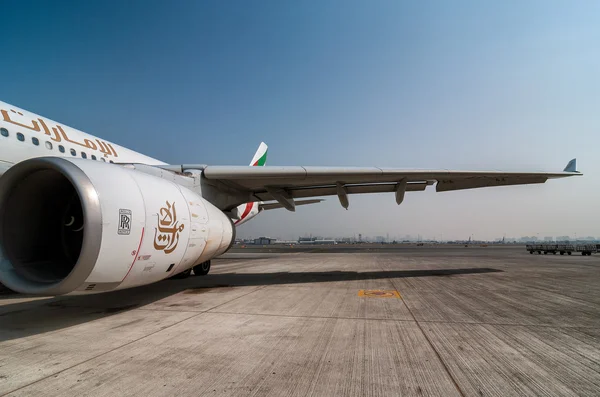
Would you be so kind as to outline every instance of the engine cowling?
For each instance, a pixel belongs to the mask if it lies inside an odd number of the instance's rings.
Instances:
[[[229,249],[235,239],[235,230],[230,219],[217,208],[196,193],[173,182],[116,165],[87,160],[49,157],[27,160],[12,167],[0,179],[0,283],[18,292],[47,295],[93,293],[126,288],[152,283],[169,277],[223,253]]]

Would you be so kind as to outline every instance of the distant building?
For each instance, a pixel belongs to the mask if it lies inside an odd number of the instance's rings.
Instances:
[[[567,242],[571,240],[570,236],[558,236],[556,239],[556,241],[567,241]]]
[[[546,242],[550,242],[554,241],[554,238],[549,236],[545,237],[544,236],[544,241]]]
[[[260,237],[256,239],[254,239],[254,244],[259,245],[268,245],[273,243],[277,240],[276,239],[267,237]]]

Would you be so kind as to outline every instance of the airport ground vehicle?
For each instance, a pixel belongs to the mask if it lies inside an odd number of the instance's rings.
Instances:
[[[598,252],[600,249],[600,244],[581,244],[577,245],[571,244],[533,244],[525,246],[527,250],[531,254],[535,253],[542,254],[542,253],[546,254],[550,253],[554,254],[558,253],[561,255],[567,254],[570,255],[574,252],[580,252],[583,256]]]
[[[582,255],[586,255],[590,256],[593,253],[597,253],[600,248],[600,244],[584,244],[582,245],[577,245],[576,250],[577,248],[577,252],[581,252]]]

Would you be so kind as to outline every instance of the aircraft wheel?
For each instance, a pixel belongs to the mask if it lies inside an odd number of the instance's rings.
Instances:
[[[545,255],[549,252],[546,251],[544,251],[544,255]]]
[[[530,250],[530,254],[533,254],[535,252],[531,251]]]
[[[561,250],[560,255],[564,255],[564,252],[562,251]]]
[[[206,275],[209,273],[211,265],[211,261],[209,260],[204,262],[203,262],[198,265],[194,266],[194,272],[196,276],[201,276]]]
[[[569,255],[571,255],[571,252],[566,253]]]

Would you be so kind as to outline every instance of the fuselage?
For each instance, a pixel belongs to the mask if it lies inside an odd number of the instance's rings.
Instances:
[[[19,162],[30,158],[47,156],[79,158],[112,163],[138,163],[150,165],[165,165],[166,163],[144,155],[116,144],[78,130],[3,102],[0,102],[0,158],[0,167],[2,172]]]
[[[0,101],[0,175],[15,164],[28,159],[38,157],[55,157],[78,158],[101,162],[114,163],[157,165],[166,165],[166,163],[81,131],[6,103]],[[235,208],[240,218],[233,221],[238,226],[260,213],[258,203],[247,203]]]

